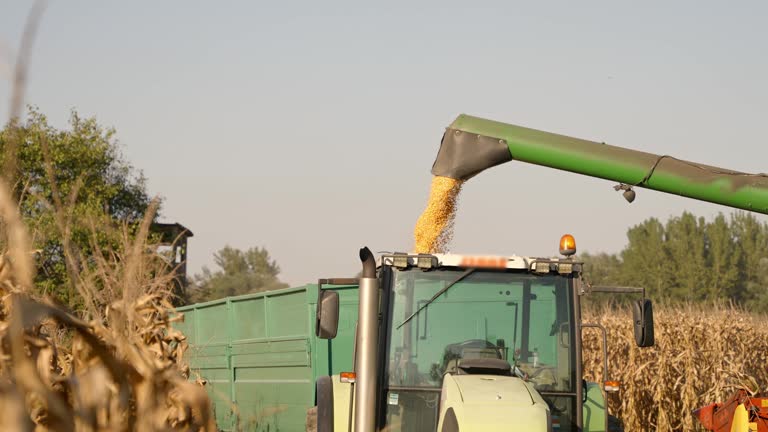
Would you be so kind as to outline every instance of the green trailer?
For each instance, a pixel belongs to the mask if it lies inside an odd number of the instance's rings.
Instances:
[[[239,420],[242,429],[264,431],[304,431],[307,409],[315,405],[315,383],[318,377],[352,370],[354,332],[357,314],[357,287],[349,285],[329,285],[324,287],[340,294],[338,339],[322,340],[315,337],[315,317],[318,294],[318,284],[298,287],[234,297],[182,307],[177,310],[184,314],[184,320],[175,326],[187,336],[190,347],[187,352],[193,379],[199,377],[203,379],[213,401],[215,417],[220,430],[234,430]]]

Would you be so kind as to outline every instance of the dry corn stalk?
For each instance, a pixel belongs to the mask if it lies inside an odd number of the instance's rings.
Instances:
[[[611,413],[621,418],[626,431],[685,431],[698,430],[698,421],[691,415],[694,409],[714,402],[726,400],[738,387],[751,391],[765,391],[768,383],[768,321],[765,317],[753,315],[732,306],[706,307],[702,306],[680,305],[676,306],[657,306],[655,312],[655,326],[656,346],[652,348],[639,348],[635,345],[629,308],[617,306],[599,309],[586,309],[584,316],[585,322],[599,322],[608,329],[609,367],[610,378],[622,381],[621,394],[609,396]],[[593,332],[585,331],[583,350],[585,379],[598,381],[602,380],[602,360],[601,339]]]
[[[171,327],[171,323],[181,317],[172,315],[173,307],[163,295],[155,293],[144,295],[128,306],[118,300],[107,308],[104,321],[95,320],[87,323],[53,304],[33,300],[24,293],[6,291],[0,301],[4,318],[0,325],[0,340],[2,363],[0,374],[0,408],[7,426],[23,430],[102,431],[165,430],[215,430],[207,394],[203,388],[188,381],[188,370],[182,357],[187,347],[184,335]],[[56,332],[63,331],[69,334],[69,344],[57,342]],[[126,328],[113,324],[131,322]]]
[[[146,242],[147,231],[155,206],[151,206],[135,239],[128,235],[121,251],[107,251],[93,255],[94,265],[79,268],[75,280],[77,291],[90,299],[85,315],[92,317],[88,322],[43,298],[33,298],[32,264],[27,233],[5,183],[0,180],[0,214],[8,251],[0,254],[0,414],[0,429],[30,431],[58,430],[63,431],[154,431],[159,430],[216,431],[209,399],[203,387],[188,381],[189,370],[182,358],[187,345],[184,335],[172,327],[172,321],[184,318],[173,313],[174,309],[169,299],[172,275],[166,265],[157,259]]]

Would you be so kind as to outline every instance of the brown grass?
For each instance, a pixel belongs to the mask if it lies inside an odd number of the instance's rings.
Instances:
[[[732,306],[657,306],[655,312],[656,347],[650,348],[637,348],[634,341],[630,310],[625,307],[603,307],[584,311],[584,322],[601,322],[608,330],[609,362],[609,376],[622,382],[621,393],[610,397],[611,413],[622,419],[626,431],[685,431],[698,430],[699,424],[692,414],[692,410],[711,403],[726,400],[737,388],[746,388],[751,391],[764,390],[768,377],[768,319],[750,314]],[[584,330],[584,356],[585,379],[598,381],[602,379],[602,357],[601,340],[594,330]]]
[[[426,208],[417,221],[414,231],[416,253],[445,253],[452,238],[453,230],[453,223],[458,205],[458,197],[462,187],[463,181],[445,177],[434,176],[431,185],[430,193]]]

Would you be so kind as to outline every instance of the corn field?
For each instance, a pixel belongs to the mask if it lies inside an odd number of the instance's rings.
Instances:
[[[584,322],[599,323],[606,327],[608,334],[609,366],[609,379],[620,381],[622,386],[620,393],[609,395],[610,413],[622,419],[625,431],[683,431],[702,430],[691,412],[695,409],[714,402],[724,401],[738,388],[764,392],[768,377],[768,322],[765,317],[752,315],[732,306],[656,306],[655,312],[655,348],[639,348],[635,345],[630,308],[620,306],[597,307],[585,310]],[[584,333],[584,344],[583,348],[585,379],[600,382],[603,374],[602,351],[602,338],[597,331],[588,328]]]

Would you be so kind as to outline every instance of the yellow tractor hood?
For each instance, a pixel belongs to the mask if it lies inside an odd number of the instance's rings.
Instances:
[[[543,432],[552,430],[549,407],[537,392],[528,384],[516,377],[488,375],[448,375],[444,377],[440,420],[441,425],[437,430],[453,430],[449,427],[442,429],[442,423],[455,423],[459,431],[480,431],[485,432],[518,431]]]
[[[524,406],[528,406],[533,405],[534,401],[525,383],[520,379],[512,377],[485,375],[457,375],[452,377],[457,385],[464,403],[472,404],[479,403],[491,403],[507,405]]]

